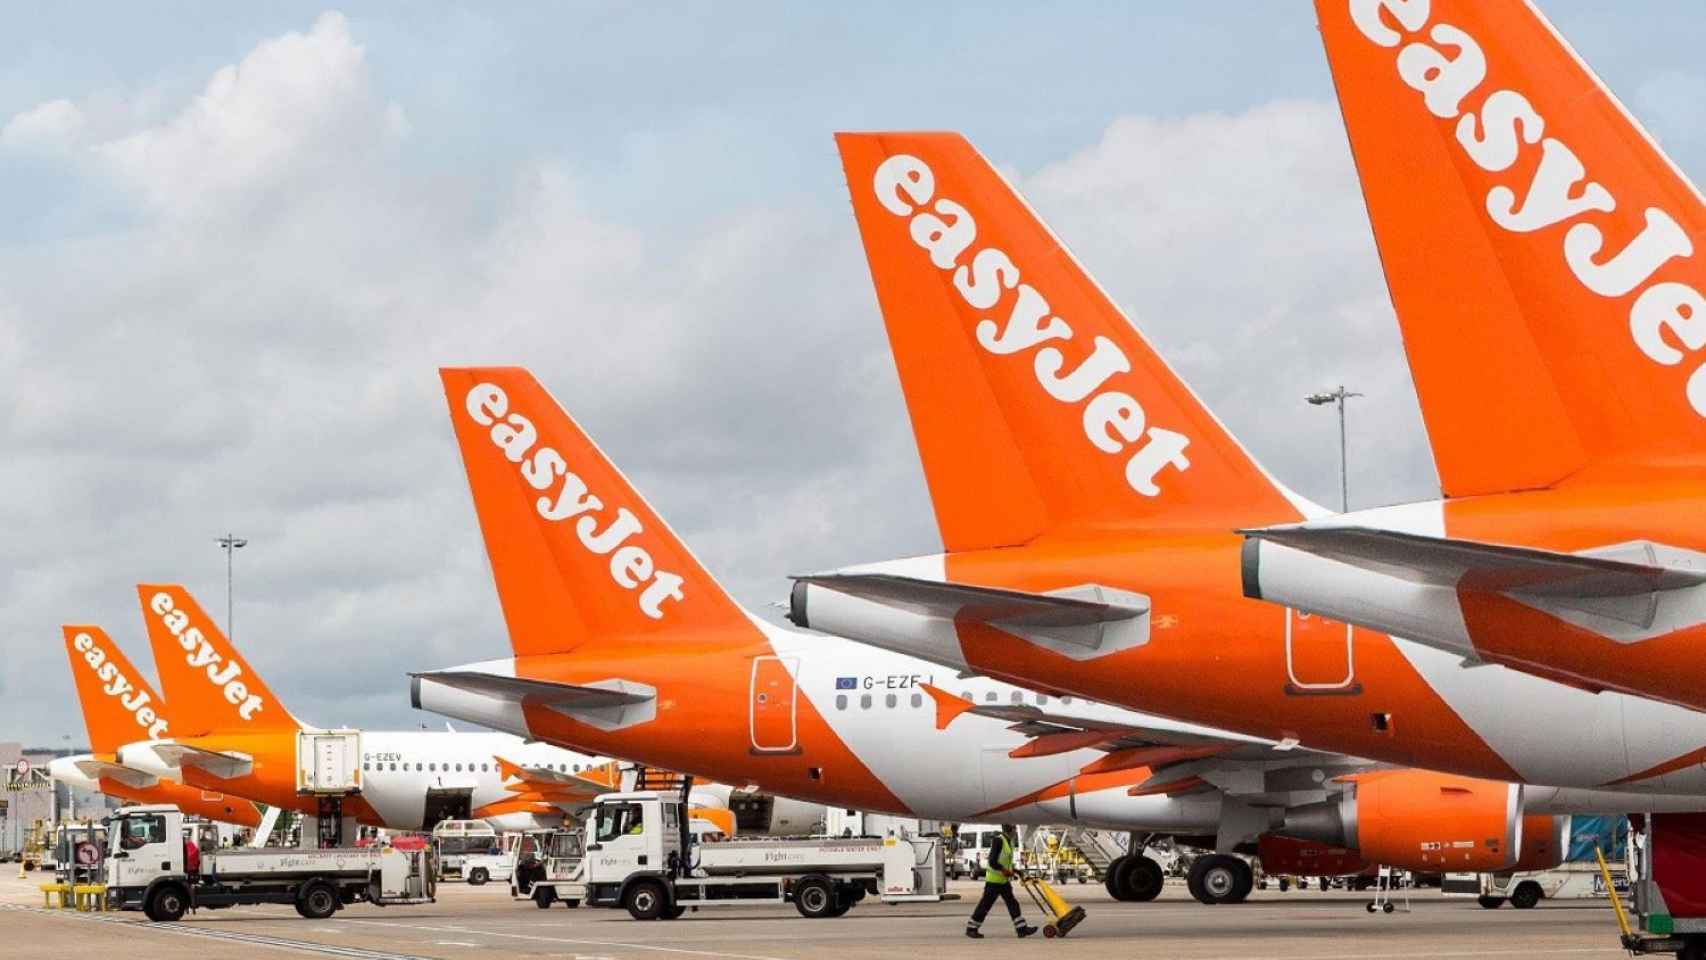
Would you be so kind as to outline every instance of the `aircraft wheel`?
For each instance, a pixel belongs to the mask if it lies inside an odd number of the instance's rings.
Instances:
[[[1248,875],[1248,867],[1235,857],[1216,854],[1199,857],[1190,870],[1187,880],[1188,889],[1199,902],[1209,905],[1234,902],[1239,898],[1235,896]]]
[[[1224,902],[1235,903],[1240,903],[1245,901],[1253,890],[1254,884],[1254,873],[1248,862],[1238,858],[1232,858],[1234,865],[1234,869],[1237,873],[1237,884],[1232,897]]]
[[[1103,879],[1104,885],[1111,898],[1122,901],[1127,899],[1123,892],[1121,874],[1129,865],[1132,859],[1131,855],[1121,855],[1111,861]]]
[[[1147,902],[1155,900],[1164,889],[1165,877],[1159,864],[1151,858],[1141,855],[1134,855],[1126,865],[1124,872],[1120,879],[1121,899],[1133,902]]]
[[[1497,909],[1505,903],[1505,898],[1501,897],[1484,895],[1478,897],[1477,901],[1480,906],[1485,909]]]

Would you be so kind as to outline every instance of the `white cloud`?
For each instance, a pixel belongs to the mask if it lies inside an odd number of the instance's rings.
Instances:
[[[84,112],[68,99],[55,99],[13,116],[0,129],[0,144],[8,148],[47,152],[55,152],[67,149],[78,139],[85,126]]]

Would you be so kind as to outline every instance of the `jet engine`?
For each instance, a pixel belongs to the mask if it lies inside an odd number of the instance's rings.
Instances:
[[[822,833],[825,828],[826,808],[822,805],[750,790],[743,790],[716,783],[695,783],[690,796],[690,804],[697,809],[724,809],[732,813],[735,832],[742,836],[808,836]]]
[[[1285,836],[1353,849],[1368,861],[1424,872],[1495,872],[1513,869],[1522,857],[1524,820],[1534,820],[1536,828],[1553,829],[1548,817],[1523,818],[1521,785],[1415,770],[1387,770],[1349,776],[1339,797],[1287,809],[1279,833]],[[1558,850],[1555,833],[1542,833],[1551,841],[1540,846]],[[1541,854],[1538,847],[1534,856],[1539,861],[1554,854]]]

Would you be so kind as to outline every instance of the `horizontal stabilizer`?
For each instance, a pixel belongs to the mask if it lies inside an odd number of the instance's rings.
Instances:
[[[574,684],[469,670],[448,670],[410,675],[416,682],[427,681],[480,696],[510,701],[526,707],[547,708],[607,731],[654,719],[656,707],[656,689],[648,685],[622,679],[605,679],[586,684]]]
[[[78,760],[75,765],[80,772],[92,779],[107,779],[130,787],[139,789],[151,787],[159,783],[159,778],[147,773],[109,760],[95,759]]]
[[[1540,597],[1611,598],[1644,595],[1706,583],[1706,566],[1683,566],[1657,562],[1656,545],[1639,543],[1621,545],[1583,555],[1354,526],[1298,524],[1239,531],[1245,534],[1346,564],[1414,582],[1495,592],[1515,592]]]
[[[166,741],[148,745],[162,761],[172,768],[194,767],[220,779],[229,779],[247,776],[253,771],[253,758],[244,753],[212,751],[180,743]]]
[[[1025,627],[1073,627],[1130,620],[1148,612],[1147,600],[1118,602],[1067,595],[1043,594],[914,578],[889,574],[828,574],[798,577],[794,579],[909,612],[946,619]]]

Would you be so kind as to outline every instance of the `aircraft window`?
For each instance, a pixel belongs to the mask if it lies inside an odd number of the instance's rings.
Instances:
[[[1072,701],[1072,697],[1068,696],[1064,696],[1060,698],[1061,705],[1069,705]]]
[[[971,691],[964,691],[961,695],[963,699],[970,701],[975,699]]]
[[[389,770],[394,773],[397,769],[397,764],[391,763],[389,766]]]
[[[1039,707],[1047,704],[1048,700],[1047,696],[1040,693],[1036,695],[1036,702]]]
[[[838,694],[835,698],[835,708],[838,710],[844,710],[847,708],[848,702],[846,695],[842,694]]]
[[[572,766],[572,771],[576,773],[580,772],[582,768],[580,764],[577,763]]]
[[[912,707],[917,708],[922,706],[923,700],[922,694],[917,693],[913,693],[910,698],[910,703]]]
[[[1022,691],[1015,690],[1012,693],[1010,698],[1012,703],[1016,705],[1021,705],[1024,699],[1024,695]]]
[[[603,843],[625,835],[638,835],[643,833],[643,811],[638,803],[610,803],[600,805],[598,809],[595,838],[597,842]]]
[[[998,692],[991,690],[986,693],[985,698],[987,702],[996,702],[998,699]]]
[[[871,694],[862,694],[860,700],[861,709],[870,709],[873,701]]]
[[[371,768],[368,763],[364,762],[362,768],[365,771],[369,771]]]
[[[483,762],[480,766],[481,772],[489,772],[489,765]]]
[[[898,698],[895,694],[891,693],[886,695],[885,700],[885,704],[887,708],[892,709],[896,707],[898,702]]]
[[[436,772],[437,768],[436,763],[429,763],[428,766],[429,771]]]
[[[423,769],[423,764],[417,762],[415,765],[416,772],[421,772]]]
[[[455,763],[455,772],[462,772],[462,763]]]

